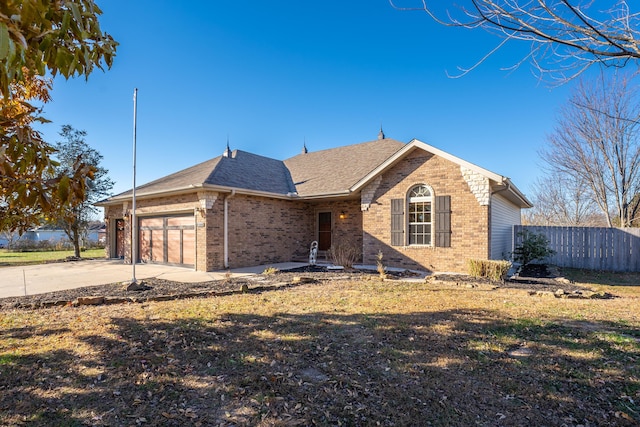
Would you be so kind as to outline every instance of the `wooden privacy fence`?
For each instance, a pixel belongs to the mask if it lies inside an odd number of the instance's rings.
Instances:
[[[545,226],[525,226],[515,225],[513,238],[514,248],[521,243],[522,239],[520,232],[525,230],[546,236],[549,241],[549,245],[556,253],[547,260],[549,263],[563,267],[608,271],[635,272],[640,271],[640,228],[573,227]]]

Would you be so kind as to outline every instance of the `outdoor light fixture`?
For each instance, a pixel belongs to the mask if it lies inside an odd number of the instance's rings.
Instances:
[[[343,211],[341,211],[339,215],[340,220],[341,219],[345,219],[346,217],[346,213]]]

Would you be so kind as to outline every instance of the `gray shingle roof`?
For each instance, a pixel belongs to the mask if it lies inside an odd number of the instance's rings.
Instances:
[[[301,197],[345,192],[402,147],[404,143],[390,139],[383,139],[369,142],[297,155],[284,161],[273,159],[239,150],[234,150],[230,157],[220,156],[137,187],[137,195],[148,195],[210,185],[285,195],[296,192]],[[107,200],[131,196],[130,190]]]
[[[300,154],[284,161],[291,174],[296,190],[301,197],[324,194],[334,194],[346,191],[406,144],[392,139],[382,139],[369,142],[313,152]]]
[[[282,161],[269,158],[238,150],[234,150],[231,157],[222,157],[213,171],[205,182],[207,184],[274,193],[277,194],[287,194],[295,191],[289,172]]]

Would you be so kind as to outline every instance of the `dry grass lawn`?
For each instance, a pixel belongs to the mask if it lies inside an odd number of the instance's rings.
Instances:
[[[0,312],[0,425],[216,426],[254,425],[261,426],[315,425],[328,426],[473,426],[640,426],[640,286],[597,286],[620,297],[602,300],[561,299],[533,296],[522,290],[482,287],[473,289],[369,280],[357,282],[334,281],[305,285],[281,291],[155,303]]]

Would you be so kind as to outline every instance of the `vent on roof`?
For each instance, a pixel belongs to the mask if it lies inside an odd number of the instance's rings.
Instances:
[[[306,146],[306,139],[303,144],[302,154],[304,154],[308,153],[308,150]]]
[[[225,150],[222,155],[224,157],[231,157],[231,151],[229,145],[229,141],[227,138],[227,144]]]
[[[380,130],[378,136],[378,140],[380,140],[385,139],[385,135],[383,131],[382,127],[381,125]]]

